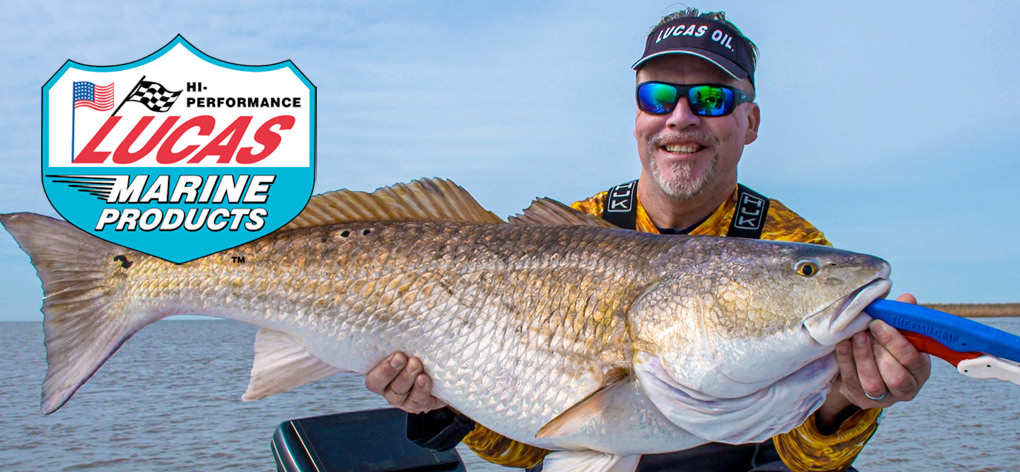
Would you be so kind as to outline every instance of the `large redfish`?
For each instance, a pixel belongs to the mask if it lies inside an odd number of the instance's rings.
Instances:
[[[343,371],[365,372],[395,350],[421,357],[437,396],[476,421],[512,439],[556,451],[546,459],[546,470],[632,468],[640,454],[681,450],[712,441],[736,443],[762,441],[799,424],[822,403],[835,372],[834,344],[867,326],[860,310],[889,291],[888,264],[877,258],[819,246],[731,238],[660,236],[615,229],[549,200],[540,200],[508,223],[482,208],[463,189],[446,180],[424,180],[367,193],[339,191],[313,197],[304,212],[281,230],[246,245],[179,265],[100,240],[60,220],[27,213],[1,215],[0,220],[30,257],[43,284],[48,369],[43,388],[43,412],[55,412],[135,331],[173,314],[203,314],[259,325],[250,383],[244,399],[258,399]]]

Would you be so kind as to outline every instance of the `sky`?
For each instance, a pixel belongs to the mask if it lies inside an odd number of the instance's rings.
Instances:
[[[646,34],[660,17],[683,6],[665,1],[479,1],[172,2],[4,2],[0,9],[0,213],[28,211],[56,216],[41,187],[40,124],[41,87],[68,59],[95,66],[132,62],[155,51],[180,34],[205,54],[230,62],[255,65],[291,60],[317,88],[316,193],[343,188],[366,191],[422,177],[445,177],[462,185],[484,206],[504,217],[517,213],[538,196],[570,203],[636,177],[640,169],[633,132],[635,112],[632,63],[640,56]],[[881,256],[892,264],[893,293],[911,292],[922,302],[1019,302],[1020,166],[1020,81],[1020,3],[1012,1],[901,1],[810,2],[733,0],[689,2],[703,11],[722,10],[762,50],[755,84],[762,117],[758,140],[745,149],[739,169],[740,182],[789,206],[820,228],[837,247]],[[0,234],[0,321],[41,321],[41,287],[28,258],[7,234]]]

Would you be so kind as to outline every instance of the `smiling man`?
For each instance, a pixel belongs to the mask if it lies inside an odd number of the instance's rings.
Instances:
[[[637,189],[638,199],[658,227],[686,229],[700,222],[737,189],[737,167],[744,145],[752,143],[757,137],[760,114],[758,106],[753,103],[753,88],[727,75],[719,67],[697,56],[673,53],[648,58],[637,65],[637,93],[639,109],[636,117],[634,135],[637,141],[642,170]]]
[[[635,63],[637,108],[634,134],[642,169],[640,177],[573,204],[575,209],[603,218],[621,227],[652,233],[725,236],[829,244],[822,233],[784,205],[737,183],[737,169],[744,147],[756,141],[761,115],[755,97],[754,75],[758,48],[719,12],[701,14],[690,8],[664,17],[649,33],[642,57]],[[715,443],[676,453],[643,456],[637,470],[736,471],[846,471],[876,429],[882,407],[913,399],[930,374],[930,361],[896,331],[881,321],[872,321],[869,329],[836,346],[839,373],[823,406],[802,425],[765,443],[733,446]],[[421,444],[435,448],[453,447],[460,439],[489,461],[516,467],[538,467],[546,451],[510,441],[451,411],[431,394],[431,383],[419,360],[397,352],[370,372],[365,381],[370,390],[385,396],[389,403],[411,413],[429,413],[409,417],[408,436]],[[915,302],[911,295],[902,295],[898,300]]]

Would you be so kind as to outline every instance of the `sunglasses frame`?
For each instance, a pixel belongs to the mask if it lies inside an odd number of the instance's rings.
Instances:
[[[688,97],[687,104],[689,110],[694,114],[701,117],[718,117],[730,115],[741,103],[753,103],[754,101],[750,96],[741,89],[731,86],[714,83],[682,84],[678,84],[660,81],[646,81],[638,84],[635,89],[635,100],[640,111],[654,115],[663,115],[672,113],[676,108],[681,98]],[[732,108],[724,113],[717,115],[708,115],[700,114],[693,107],[688,95],[691,89],[700,86],[708,86],[726,89],[732,92],[734,97]],[[667,111],[659,112],[649,111],[642,107],[642,102],[640,98],[640,93],[641,87],[647,84],[656,84],[669,86],[674,88],[677,92],[676,99],[672,104]]]

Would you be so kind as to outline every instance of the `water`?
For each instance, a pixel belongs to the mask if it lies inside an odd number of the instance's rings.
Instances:
[[[0,323],[0,345],[4,354],[0,368],[0,470],[11,471],[276,470],[269,446],[275,426],[288,419],[386,406],[384,402],[365,390],[361,376],[343,374],[254,403],[238,400],[247,385],[255,328],[230,321],[162,321],[137,333],[59,412],[46,417],[39,413],[40,386],[46,369],[41,323]],[[917,400],[888,409],[878,432],[856,463],[862,471],[941,470],[952,471],[1015,471],[1020,458],[1020,387],[1005,382],[968,380],[942,361],[936,359],[932,377]],[[482,462],[469,451],[460,450],[471,471],[511,470]],[[981,321],[1014,333],[1020,333],[1020,318],[994,318]]]

